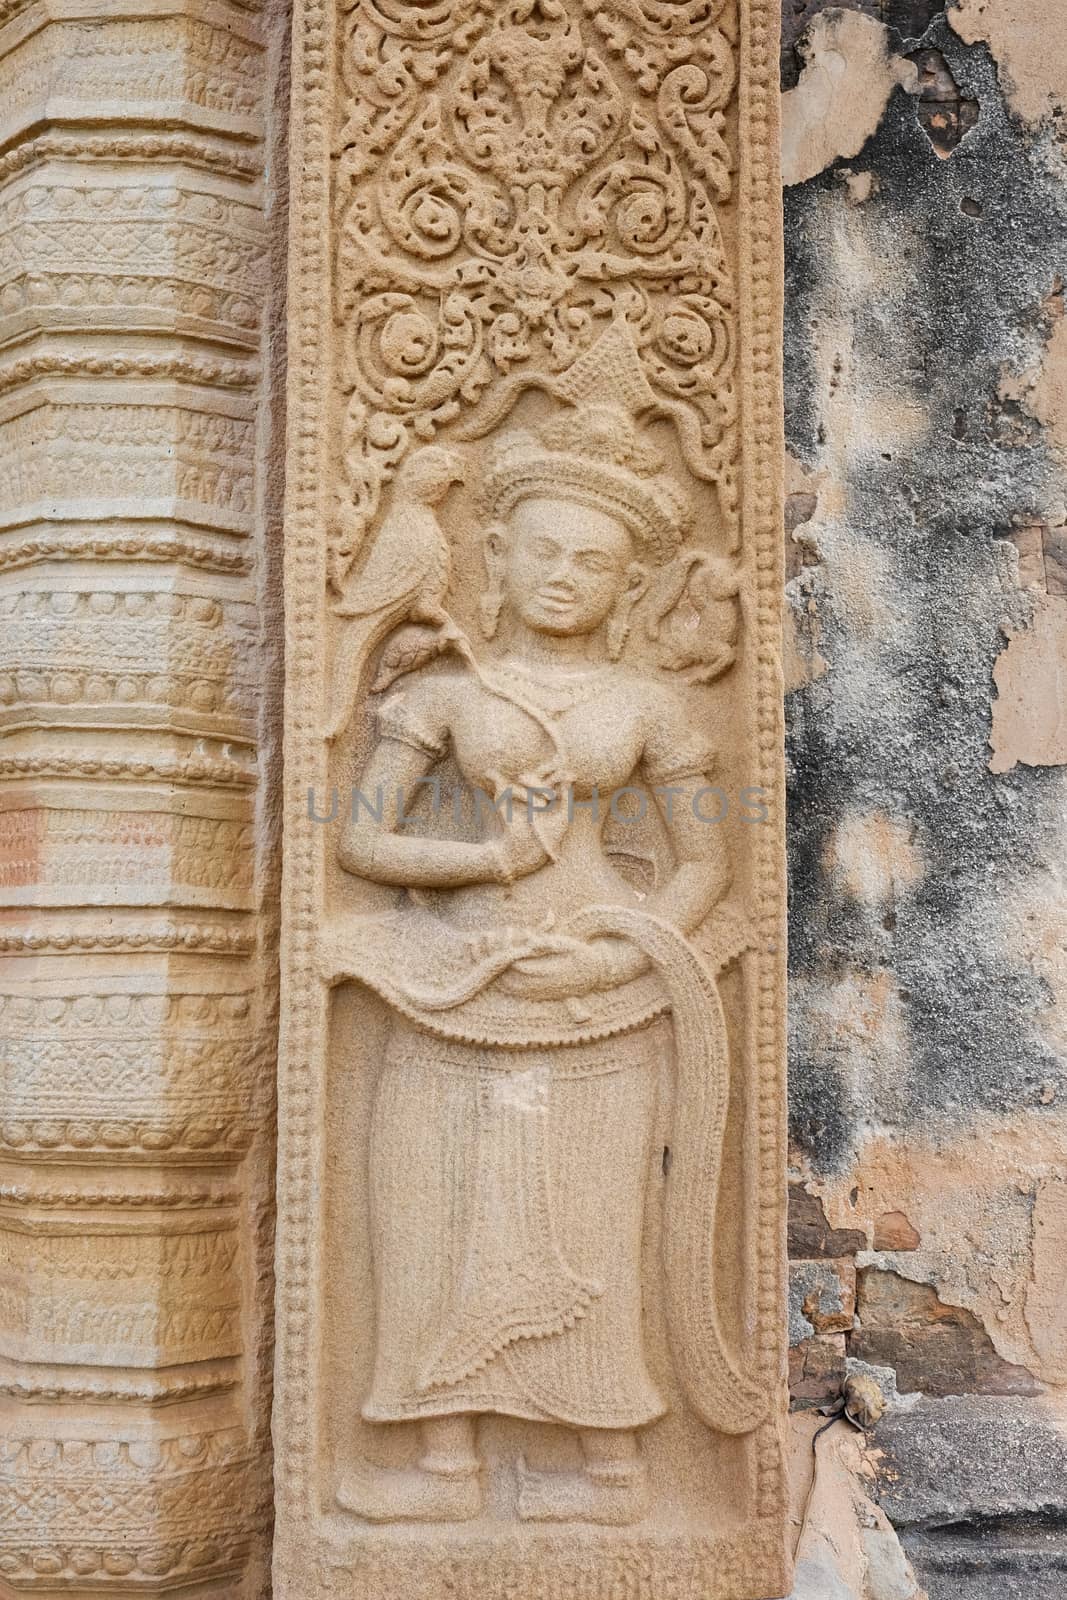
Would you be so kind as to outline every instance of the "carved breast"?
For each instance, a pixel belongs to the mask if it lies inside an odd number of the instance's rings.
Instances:
[[[521,709],[487,693],[458,706],[452,722],[452,746],[458,765],[469,783],[491,790],[495,773],[511,783],[548,766],[559,771],[564,782],[572,784],[575,794],[587,796],[596,788],[603,794],[627,783],[640,759],[645,739],[645,707],[605,683],[603,695],[563,709],[530,701],[541,713],[552,734]]]

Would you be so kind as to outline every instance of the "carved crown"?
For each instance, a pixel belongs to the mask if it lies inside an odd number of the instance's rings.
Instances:
[[[633,418],[616,406],[598,404],[563,412],[537,431],[514,431],[499,437],[483,480],[484,506],[490,516],[505,517],[520,501],[531,498],[562,498],[593,507],[617,518],[628,528],[648,556],[657,563],[668,561],[677,551],[692,523],[692,508],[682,490],[663,473],[660,454],[639,436]]]

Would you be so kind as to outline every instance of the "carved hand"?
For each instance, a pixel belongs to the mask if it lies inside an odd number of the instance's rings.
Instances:
[[[507,880],[525,876],[555,859],[569,822],[565,795],[569,792],[568,778],[552,770],[546,769],[538,773],[522,775],[515,783],[509,783],[497,774],[492,774],[497,802],[506,794],[510,796],[510,806],[503,812],[508,818],[506,832],[494,845],[502,864],[502,876]],[[549,805],[546,791],[550,791],[553,798]]]
[[[628,961],[629,951],[623,940],[607,937],[585,940],[559,937],[560,948],[550,953],[521,957],[498,981],[500,987],[511,993],[533,999],[551,999],[575,997],[610,988],[636,974],[644,964],[638,956],[636,962]]]

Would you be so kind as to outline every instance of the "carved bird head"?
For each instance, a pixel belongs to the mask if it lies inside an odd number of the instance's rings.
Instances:
[[[399,495],[406,499],[435,506],[443,497],[451,485],[463,481],[465,476],[465,464],[459,453],[438,445],[430,445],[417,450],[403,462],[397,473],[396,484]]]

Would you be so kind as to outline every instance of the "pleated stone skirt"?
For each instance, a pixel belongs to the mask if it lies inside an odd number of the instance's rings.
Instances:
[[[376,1092],[372,1132],[370,1182],[377,1305],[376,1356],[372,1387],[362,1412],[368,1420],[391,1421],[464,1412],[488,1412],[584,1427],[635,1429],[666,1409],[644,1362],[641,1309],[641,1247],[660,1065],[671,1036],[664,1022],[602,1041],[556,1048],[493,1049],[440,1040],[395,1020]]]

